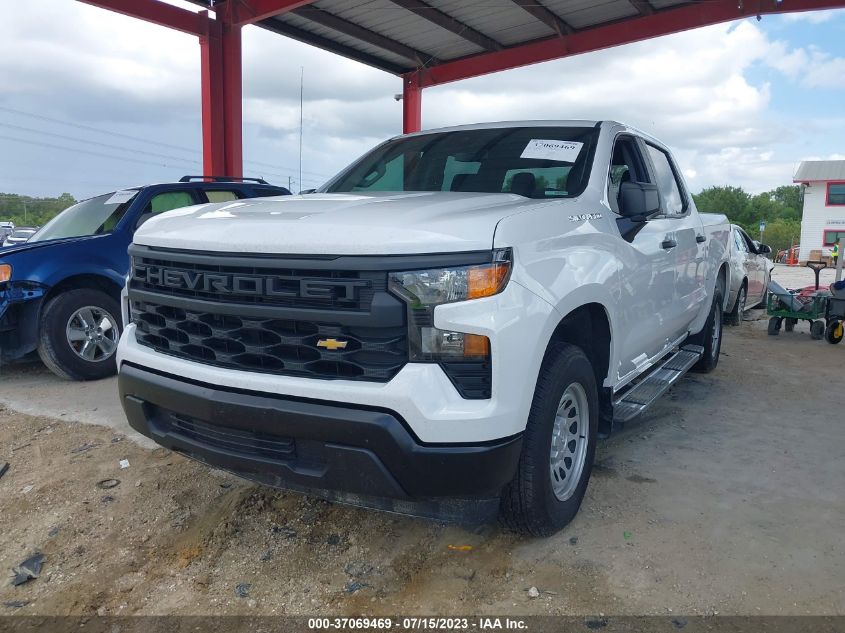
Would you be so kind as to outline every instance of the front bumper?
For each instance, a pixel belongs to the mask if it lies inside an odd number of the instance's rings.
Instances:
[[[125,327],[117,352],[118,367],[127,362],[154,372],[180,376],[191,381],[262,393],[270,397],[283,396],[337,403],[352,407],[372,407],[393,411],[406,422],[409,429],[422,443],[476,444],[518,435],[524,431],[540,365],[549,339],[560,318],[549,304],[512,280],[503,292],[492,297],[438,306],[435,312],[435,326],[441,329],[484,335],[490,339],[492,354],[492,398],[485,400],[463,399],[439,365],[431,363],[407,363],[388,383],[317,379],[228,369],[159,353],[137,342],[134,323]],[[128,316],[124,295],[124,320]]]
[[[414,508],[414,502],[497,499],[502,487],[513,478],[521,450],[521,436],[471,445],[431,445],[420,442],[399,415],[390,410],[279,396],[205,384],[123,363],[119,373],[119,393],[131,427],[167,448],[266,485],[302,491],[322,491],[328,498],[412,514],[449,515],[448,511]]]
[[[33,284],[21,284],[13,282],[0,289],[0,362],[8,362],[18,359],[35,350],[38,344],[38,324],[41,306],[47,289]]]

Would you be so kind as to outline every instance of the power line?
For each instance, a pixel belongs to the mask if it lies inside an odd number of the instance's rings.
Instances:
[[[39,120],[67,126],[100,134],[166,148],[192,154],[196,156],[199,152],[195,149],[164,143],[92,126],[82,124],[4,106],[0,106],[0,111],[28,117]],[[248,159],[244,159],[243,163],[273,169],[279,169],[289,171],[296,171],[293,167]],[[120,147],[119,150],[135,151],[149,155],[160,157],[166,157],[172,160],[181,160],[188,161],[200,165],[199,161],[185,157],[175,157],[171,155],[166,155]],[[303,170],[303,174],[329,179],[330,175],[311,171]],[[48,134],[47,132],[16,126],[22,130],[33,131],[37,133]],[[282,174],[273,172],[264,172],[270,175],[280,178],[287,177]],[[73,137],[66,137],[57,133],[53,135],[69,140]],[[102,144],[84,139],[85,143]],[[17,127],[7,123],[0,123],[8,127]],[[108,146],[113,149],[117,146]]]

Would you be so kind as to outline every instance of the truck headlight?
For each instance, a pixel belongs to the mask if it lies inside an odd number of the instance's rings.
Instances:
[[[408,305],[410,348],[410,361],[433,361],[464,358],[481,358],[489,356],[490,350],[489,339],[485,336],[440,330],[433,326],[435,306],[444,304],[491,296],[500,293],[506,285],[511,271],[512,253],[510,249],[493,250],[491,263],[486,264],[390,273],[389,286],[392,291],[404,299]]]

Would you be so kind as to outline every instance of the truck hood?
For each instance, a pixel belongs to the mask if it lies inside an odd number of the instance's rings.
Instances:
[[[0,247],[0,260],[4,260],[9,256],[19,253],[32,251],[75,242],[97,240],[107,237],[109,234],[97,235],[81,236],[34,242],[28,242],[16,245],[5,247]]]
[[[433,192],[390,193],[313,194],[200,205],[170,212],[149,220],[135,233],[134,242],[148,246],[205,251],[327,255],[386,254],[402,254],[483,250],[492,248],[496,225],[502,219],[536,205],[539,201],[512,194]]]

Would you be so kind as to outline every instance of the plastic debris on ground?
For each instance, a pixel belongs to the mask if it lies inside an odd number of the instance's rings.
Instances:
[[[123,459],[119,461],[119,465],[121,469],[125,469],[129,468],[130,464],[128,459]]]
[[[33,579],[38,579],[45,557],[42,553],[36,553],[19,564],[17,568],[13,570],[15,575],[12,581],[13,586],[19,586]]]

